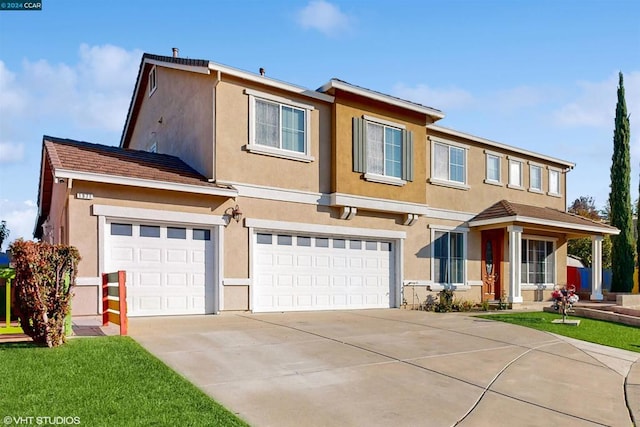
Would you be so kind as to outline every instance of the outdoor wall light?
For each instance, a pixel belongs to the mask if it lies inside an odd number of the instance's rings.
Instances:
[[[238,223],[241,219],[243,214],[240,209],[237,203],[234,207],[230,207],[225,210],[225,216],[227,216],[229,222],[232,217]]]

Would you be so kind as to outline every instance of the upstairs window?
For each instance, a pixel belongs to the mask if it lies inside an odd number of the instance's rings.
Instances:
[[[549,194],[554,195],[560,195],[560,171],[555,169],[549,169]]]
[[[148,75],[149,96],[150,96],[154,93],[157,88],[157,77],[156,66],[153,66]]]
[[[530,165],[530,186],[529,191],[540,192],[542,191],[542,168],[537,165]]]
[[[431,158],[431,176],[430,181],[431,183],[467,189],[467,157],[468,147],[464,145],[448,141],[433,137],[429,137],[432,143]]]
[[[305,153],[306,129],[305,110],[289,106],[258,99],[255,102],[256,111],[255,144],[262,145],[301,153]]]
[[[310,112],[314,110],[312,106],[302,104],[270,94],[262,93],[247,89],[245,93],[249,95],[249,107],[250,139],[246,151],[309,162],[313,160],[310,154]]]
[[[514,159],[509,159],[509,187],[514,188],[522,189],[523,185],[523,165],[522,161]]]
[[[486,152],[486,175],[485,182],[492,184],[502,184],[501,175],[501,161],[502,155]]]
[[[403,125],[394,123],[382,119],[366,116],[353,118],[353,171],[364,173],[365,180],[394,185],[403,185],[408,181],[413,181],[413,137],[412,132],[407,131]]]

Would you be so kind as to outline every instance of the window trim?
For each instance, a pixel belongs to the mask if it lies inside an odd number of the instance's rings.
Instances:
[[[503,154],[487,150],[484,150],[485,156],[485,176],[484,183],[498,186],[502,186],[504,185],[502,181],[503,176],[502,171],[502,159],[504,156]],[[498,162],[498,180],[490,179],[489,176],[489,157],[497,158]]]
[[[471,188],[468,182],[468,171],[469,167],[468,160],[469,146],[467,145],[451,141],[436,137],[431,137],[430,135],[429,139],[431,143],[431,173],[428,182],[435,185],[439,185],[459,189],[468,190]],[[453,147],[463,150],[464,156],[464,182],[457,181],[435,177],[435,144],[447,146],[449,149],[449,160],[450,158],[450,148]],[[448,166],[448,176],[450,176],[450,169]]]
[[[469,229],[465,227],[458,227],[431,225],[429,226],[430,232],[430,242],[429,246],[431,247],[430,254],[430,280],[434,285],[441,286],[445,289],[452,289],[454,290],[467,284],[468,274],[468,267],[467,263],[468,259],[468,237]],[[436,232],[452,233],[457,233],[462,234],[463,244],[463,279],[462,283],[440,283],[435,280],[435,246],[434,244]]]
[[[528,190],[529,192],[540,193],[544,193],[543,188],[543,165],[536,163],[532,162],[528,162],[529,164],[529,186]],[[540,173],[540,184],[539,188],[537,188],[533,187],[532,182],[533,173],[534,168],[538,169]]]
[[[149,96],[150,97],[154,94],[157,89],[157,68],[154,64],[148,74]]]
[[[510,156],[507,156],[509,168],[508,169],[508,176],[507,187],[513,189],[524,190],[524,160],[522,159]],[[514,163],[520,163],[520,181],[519,185],[511,184],[511,165]]]
[[[562,174],[562,170],[557,168],[552,167],[548,167],[548,186],[549,192],[548,190],[547,195],[555,197],[562,197],[561,184]],[[551,179],[550,177],[552,172],[554,172],[558,174],[557,184],[558,188],[557,187],[558,192],[556,192],[552,191],[551,187]]]
[[[311,155],[311,112],[316,109],[311,105],[302,103],[278,96],[245,88],[244,94],[248,95],[249,105],[249,139],[246,145],[246,151],[253,153],[265,155],[309,163],[316,159]],[[277,103],[280,107],[284,106],[304,110],[305,114],[305,123],[304,152],[300,152],[262,145],[255,142],[256,122],[255,116],[256,112],[255,104],[257,99],[273,103]],[[279,128],[280,133],[283,131]]]

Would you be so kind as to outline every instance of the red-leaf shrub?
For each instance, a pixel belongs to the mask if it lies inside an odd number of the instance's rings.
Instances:
[[[70,312],[71,289],[75,283],[78,263],[80,259],[79,252],[75,247],[66,245],[53,245],[43,242],[25,241],[20,239],[13,242],[10,247],[16,274],[14,281],[16,293],[17,315],[22,328],[36,343],[45,344],[49,347],[59,346],[65,342],[65,318]]]

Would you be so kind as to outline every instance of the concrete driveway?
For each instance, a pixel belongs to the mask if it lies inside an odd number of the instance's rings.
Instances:
[[[201,316],[130,319],[130,334],[147,349],[229,409],[254,426],[596,426],[600,425],[629,427],[633,424],[625,397],[625,378],[630,386],[631,409],[640,409],[640,370],[631,367],[640,354],[588,344],[520,327],[459,314],[444,314],[388,309],[378,310],[273,314],[225,314],[218,316]]]

